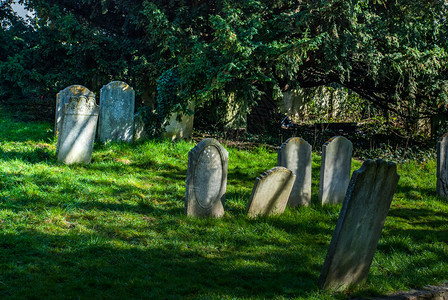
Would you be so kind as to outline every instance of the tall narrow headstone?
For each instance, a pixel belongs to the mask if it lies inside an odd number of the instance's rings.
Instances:
[[[311,201],[311,155],[312,149],[311,145],[301,138],[294,137],[289,139],[281,145],[278,151],[278,166],[282,166],[292,171],[295,176],[295,181],[287,204],[292,207],[296,207],[300,205],[308,206]]]
[[[437,180],[436,187],[437,195],[443,198],[448,198],[448,133],[445,133],[440,139],[437,144]]]
[[[335,204],[343,202],[348,185],[350,180],[351,162],[353,146],[349,140],[341,136],[337,136],[332,138],[323,145],[322,150],[322,158],[320,172],[319,195],[319,199],[323,205],[326,204]]]
[[[257,177],[247,207],[247,212],[249,216],[254,217],[258,216],[277,215],[283,213],[288,202],[289,197],[295,181],[295,176],[292,171],[283,167],[274,167]]]
[[[84,96],[75,96],[77,97],[72,97],[68,104],[65,105],[64,114],[62,121],[61,132],[59,133],[57,147],[57,160],[66,164],[81,163],[88,164],[91,159],[96,131],[99,111],[99,108],[96,104],[94,98],[88,98]]]
[[[187,215],[199,217],[221,217],[224,213],[224,204],[227,180],[228,153],[216,139],[204,139],[195,147],[189,153],[186,186],[185,209]]]
[[[319,287],[323,289],[341,290],[365,280],[368,274],[377,246],[397,185],[399,177],[395,163],[379,160],[366,160],[360,169],[353,173],[332,239],[326,257],[319,280]]]
[[[98,133],[100,142],[115,141],[121,141],[132,142],[134,133],[134,119],[135,97],[135,93],[132,87],[125,83],[120,81],[114,81],[102,87],[100,94],[100,103],[99,128]]]
[[[85,87],[80,85],[72,85],[62,90],[57,94],[56,99],[55,125],[55,136],[59,136],[58,135],[61,129],[63,117],[64,116],[63,112],[65,105],[69,102],[72,97],[80,97],[82,96],[88,98],[95,98],[95,94]]]

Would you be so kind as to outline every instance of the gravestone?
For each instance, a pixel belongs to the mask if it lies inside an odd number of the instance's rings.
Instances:
[[[308,206],[311,201],[311,153],[312,149],[311,145],[301,138],[294,137],[289,139],[281,145],[278,151],[278,166],[282,166],[292,171],[295,176],[295,181],[287,204],[292,207],[296,207],[300,205]]]
[[[437,195],[443,198],[448,198],[448,140],[448,133],[443,135],[440,139],[437,144],[437,180],[436,187]]]
[[[399,178],[395,163],[378,160],[366,160],[360,169],[354,172],[341,210],[337,224],[332,237],[319,280],[319,287],[323,289],[342,290],[354,284],[361,282],[366,279],[381,233]]]
[[[80,97],[82,96],[88,98],[95,98],[95,94],[85,87],[80,85],[72,85],[62,90],[57,94],[56,99],[55,125],[55,136],[59,136],[58,135],[61,129],[63,116],[64,116],[63,109],[64,111],[65,105],[69,102],[72,97]]]
[[[195,147],[189,153],[186,186],[185,209],[187,215],[198,217],[221,217],[224,213],[224,207],[223,207],[227,181],[228,153],[216,139],[204,139]]]
[[[322,204],[337,204],[343,202],[350,179],[351,161],[353,147],[351,142],[343,136],[336,136],[327,141],[322,148],[322,158],[320,172],[319,195],[319,199]]]
[[[252,217],[260,216],[275,215],[283,213],[287,204],[296,176],[289,170],[283,167],[274,167],[257,177],[247,207],[247,214]]]
[[[88,164],[91,159],[96,131],[99,111],[99,108],[96,104],[94,98],[82,96],[74,96],[65,107],[62,122],[61,131],[58,137],[57,150],[57,160],[66,164],[81,163]]]
[[[163,137],[172,140],[178,140],[183,139],[190,140],[192,136],[193,130],[194,115],[190,115],[182,114],[178,122],[178,113],[172,113],[167,121],[163,124],[164,132],[162,133]]]
[[[121,141],[132,142],[134,133],[134,117],[135,97],[135,93],[132,87],[125,83],[120,81],[114,81],[102,87],[100,94],[100,103],[99,128],[98,133],[100,142],[115,141]]]

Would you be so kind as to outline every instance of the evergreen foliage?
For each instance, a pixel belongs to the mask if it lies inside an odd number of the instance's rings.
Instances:
[[[377,0],[349,1],[334,0],[316,1],[276,1],[260,0],[242,1],[224,0],[212,1],[184,0],[180,1],[48,0],[21,0],[25,5],[36,12],[36,18],[28,25],[18,21],[9,8],[10,1],[5,1],[1,8],[2,37],[6,42],[1,47],[0,75],[2,92],[11,94],[30,93],[53,96],[57,91],[70,84],[83,84],[94,90],[113,79],[126,81],[135,87],[140,96],[154,97],[157,79],[167,70],[176,67],[182,88],[178,95],[182,101],[194,101],[197,107],[220,94],[224,100],[230,93],[236,93],[235,99],[242,102],[241,107],[250,107],[262,94],[277,99],[284,90],[294,87],[311,87],[336,83],[358,93],[385,111],[393,112],[405,118],[410,128],[414,127],[418,118],[445,114],[448,101],[448,4],[443,0],[399,0],[395,1]]]

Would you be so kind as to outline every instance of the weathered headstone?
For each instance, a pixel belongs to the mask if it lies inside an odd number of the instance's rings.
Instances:
[[[120,81],[114,81],[102,87],[100,94],[100,103],[99,128],[98,133],[100,142],[115,141],[121,141],[132,142],[134,133],[134,117],[135,97],[135,93],[132,87],[125,83]]]
[[[348,185],[350,180],[351,162],[353,146],[349,140],[341,136],[337,136],[332,138],[323,145],[322,150],[322,156],[320,172],[319,195],[319,199],[323,205],[326,204],[335,204],[343,202]]]
[[[227,181],[228,153],[216,139],[204,139],[189,152],[186,186],[185,211],[187,215],[199,217],[221,217],[224,213],[224,207],[223,207]]]
[[[58,135],[61,129],[63,116],[63,112],[65,105],[69,102],[72,97],[80,97],[82,96],[88,98],[95,98],[95,94],[85,87],[80,85],[72,85],[62,90],[57,94],[56,99],[55,125],[55,136],[59,136]]]
[[[440,139],[437,144],[437,180],[436,187],[437,195],[443,198],[448,198],[448,133],[445,133]]]
[[[311,155],[312,149],[311,145],[301,138],[294,137],[289,139],[281,145],[278,151],[278,166],[282,166],[292,171],[296,178],[287,204],[292,207],[296,207],[300,205],[308,206],[311,201]]]
[[[274,167],[257,177],[247,207],[247,214],[252,217],[260,216],[275,215],[283,213],[287,204],[295,179],[295,175],[289,170],[283,167]]]
[[[176,140],[185,139],[190,140],[192,136],[193,130],[194,115],[190,115],[182,114],[178,122],[178,113],[171,113],[169,120],[167,120],[165,124],[163,124],[164,128],[163,137],[172,140]]]
[[[360,169],[353,173],[332,239],[326,257],[319,280],[319,286],[323,289],[341,290],[365,280],[368,274],[383,226],[395,192],[399,178],[396,165],[394,163],[381,160],[366,160]]]
[[[66,164],[81,163],[88,164],[91,159],[96,131],[99,111],[99,108],[96,104],[94,98],[82,96],[75,96],[65,105],[64,114],[62,121],[61,132],[59,133],[57,147],[57,160]]]

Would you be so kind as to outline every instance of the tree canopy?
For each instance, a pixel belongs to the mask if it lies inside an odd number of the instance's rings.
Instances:
[[[232,93],[248,107],[263,94],[277,99],[283,91],[297,87],[301,88],[337,84],[356,92],[379,107],[405,117],[410,122],[445,111],[448,99],[448,2],[444,0],[382,0],[344,1],[339,0],[309,1],[289,1],[255,0],[246,1],[220,0],[211,1],[187,0],[156,1],[104,0],[20,0],[37,14],[30,25],[15,25],[17,20],[8,8],[9,0],[0,9],[4,37],[8,34],[8,42],[1,49],[0,75],[5,89],[5,82],[9,82],[8,88],[18,86],[44,94],[54,95],[58,90],[76,82],[96,89],[113,79],[127,80],[144,97],[155,97],[158,77],[172,68],[179,77],[179,99],[184,99],[184,109],[188,106],[187,99],[200,105],[214,97],[224,97]]]

